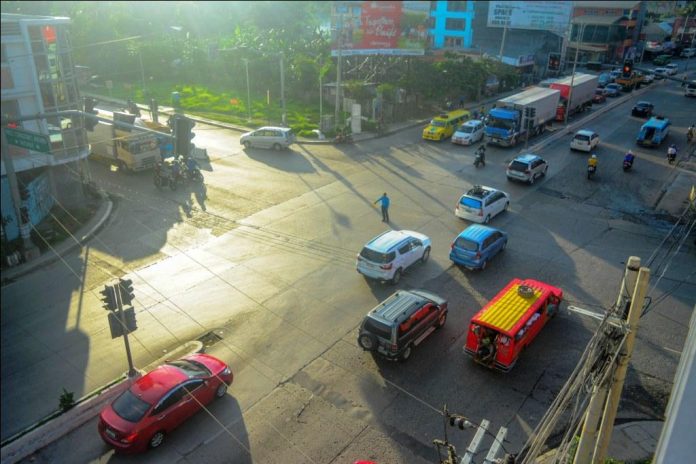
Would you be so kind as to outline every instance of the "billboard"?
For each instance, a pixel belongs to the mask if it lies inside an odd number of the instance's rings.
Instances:
[[[358,2],[336,2],[335,14],[332,19],[335,32],[331,55],[336,56],[340,47],[342,55],[423,55],[428,42],[428,30],[430,1],[360,1]]]
[[[487,22],[487,27],[506,27],[514,29],[522,29],[545,30],[561,34],[568,30],[573,5],[571,1],[490,1]]]

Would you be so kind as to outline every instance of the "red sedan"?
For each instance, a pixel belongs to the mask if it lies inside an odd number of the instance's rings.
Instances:
[[[606,96],[604,90],[605,89],[597,88],[593,96],[592,101],[594,103],[604,103],[606,100]]]
[[[167,362],[137,380],[123,393],[101,412],[98,430],[103,440],[120,452],[129,453],[144,451],[148,448],[156,448],[163,443],[166,435],[215,398],[223,397],[233,380],[233,375],[230,369],[223,361],[206,354],[194,354],[178,360]]]

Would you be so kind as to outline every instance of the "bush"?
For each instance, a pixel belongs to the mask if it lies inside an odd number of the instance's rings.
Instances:
[[[63,392],[60,396],[59,401],[59,406],[60,410],[64,412],[74,407],[75,405],[74,394],[73,392],[69,392],[63,387]]]

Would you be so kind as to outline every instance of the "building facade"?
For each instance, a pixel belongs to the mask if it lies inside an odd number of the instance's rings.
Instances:
[[[472,38],[473,32],[472,23],[474,16],[475,1],[431,1],[431,27],[429,31],[430,46],[434,49],[452,49],[457,50],[472,48]]]
[[[89,150],[83,119],[74,115],[16,120],[38,114],[55,114],[63,111],[80,110],[82,105],[77,85],[77,79],[68,32],[70,20],[65,18],[8,14],[1,15],[2,81],[1,95],[3,127],[31,133],[48,141],[47,149],[36,150],[19,147],[8,136],[2,149],[1,206],[3,244],[28,234],[34,226],[42,221],[53,207],[68,209],[83,206],[85,199],[82,180]],[[7,177],[13,173],[16,183]],[[13,184],[17,191],[13,193]]]

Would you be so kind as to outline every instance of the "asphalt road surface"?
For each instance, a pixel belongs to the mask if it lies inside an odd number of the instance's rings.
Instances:
[[[283,462],[348,463],[369,458],[381,463],[435,462],[433,438],[443,438],[442,405],[477,422],[488,419],[492,430],[508,426],[507,451],[520,449],[575,366],[597,322],[564,310],[547,326],[508,375],[487,371],[461,353],[468,320],[513,277],[534,278],[562,287],[568,304],[601,312],[615,301],[626,258],[637,254],[645,264],[672,225],[652,209],[676,170],[665,162],[666,145],[654,150],[635,147],[634,141],[642,120],[630,116],[630,106],[639,99],[649,100],[673,122],[671,139],[682,145],[695,105],[674,82],[660,82],[585,124],[601,135],[598,176],[589,182],[585,177],[586,154],[569,151],[569,133],[537,152],[551,163],[547,177],[530,186],[506,181],[504,167],[521,149],[488,148],[485,168],[472,166],[474,148],[421,141],[419,128],[344,147],[304,145],[282,153],[241,149],[236,132],[197,124],[195,143],[208,148],[210,161],[201,163],[206,184],[173,192],[155,190],[149,173],[125,175],[92,162],[93,178],[116,198],[116,209],[106,228],[81,251],[3,288],[2,339],[2,436],[6,437],[55,409],[63,387],[81,396],[121,375],[127,369],[122,340],[111,340],[98,292],[104,283],[125,275],[134,280],[139,331],[130,339],[136,365],[143,366],[173,347],[214,332],[208,351],[230,363],[236,376],[229,394],[171,434],[162,448],[128,462]],[[390,227],[420,231],[433,239],[431,260],[408,271],[397,288],[423,287],[450,300],[447,325],[420,345],[407,363],[388,363],[363,352],[355,342],[361,317],[396,289],[366,280],[355,271],[355,255],[366,242],[386,229],[373,202],[386,190],[392,199]],[[618,419],[662,418],[696,296],[692,239],[674,257],[660,255],[651,263],[654,305],[642,321]],[[510,233],[509,247],[482,272],[463,271],[448,260],[450,242],[468,224],[452,214],[459,195],[476,183],[504,189],[512,198],[510,210],[493,219],[492,225]],[[33,456],[31,462],[123,462],[98,437],[95,419]],[[463,452],[474,432],[449,429],[449,439]],[[631,173],[620,169],[624,152],[631,147],[638,157]]]

